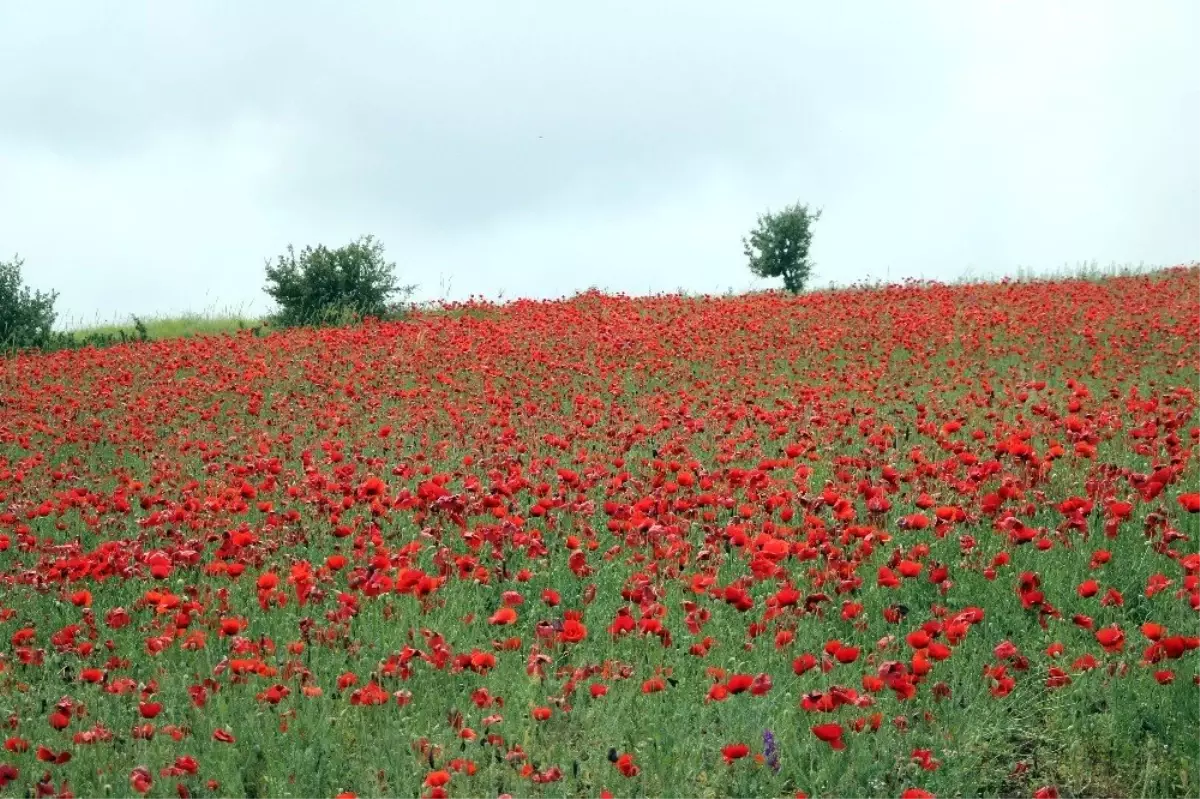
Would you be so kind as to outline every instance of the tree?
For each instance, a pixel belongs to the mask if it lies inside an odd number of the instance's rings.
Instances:
[[[15,255],[13,260],[8,262],[0,261],[0,350],[31,348],[44,346],[52,339],[52,327],[56,319],[54,304],[57,298],[57,292],[35,292],[23,284],[21,271],[24,261]]]
[[[298,255],[290,244],[286,254],[278,257],[274,265],[268,260],[266,266],[267,283],[263,289],[281,307],[275,321],[284,326],[343,322],[370,316],[383,317],[389,313],[389,298],[397,294],[410,295],[415,287],[397,285],[395,275],[395,264],[384,260],[384,245],[371,236],[364,236],[343,247],[331,250],[323,245],[305,247]]]
[[[757,228],[742,240],[751,271],[759,277],[782,277],[786,289],[794,293],[802,291],[813,266],[807,257],[812,239],[812,225],[821,217],[821,210],[811,211],[808,206],[797,203],[775,214],[769,212],[759,216]]]

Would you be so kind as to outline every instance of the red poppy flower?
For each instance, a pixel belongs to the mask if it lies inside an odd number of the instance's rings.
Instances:
[[[587,635],[587,627],[578,620],[568,618],[563,621],[559,637],[563,642],[574,644],[578,643],[586,639]]]
[[[131,771],[130,778],[130,784],[134,791],[140,794],[145,794],[153,787],[153,780],[150,772],[145,766],[138,766]]]
[[[665,690],[666,684],[662,678],[654,677],[643,682],[641,690],[643,694],[648,694],[660,692]]]
[[[449,783],[451,779],[450,773],[444,770],[437,770],[429,773],[426,777],[423,783],[426,787],[437,788],[442,787]]]
[[[843,740],[844,730],[840,724],[834,723],[817,724],[811,728],[812,733],[820,740],[829,744],[835,750],[841,750],[845,748],[845,744]]]
[[[1095,636],[1097,640],[1107,653],[1118,652],[1122,651],[1124,647],[1125,637],[1123,631],[1115,624],[1096,631]]]
[[[741,743],[726,744],[722,749],[722,755],[726,764],[732,764],[735,760],[743,758],[747,756],[749,752],[748,745]]]
[[[22,738],[13,736],[6,739],[4,748],[8,751],[15,753],[22,753],[28,751],[30,745],[28,741]]]
[[[1200,493],[1186,493],[1178,496],[1177,500],[1179,505],[1185,509],[1188,513],[1200,513]]]
[[[803,653],[794,659],[792,663],[793,672],[799,677],[816,666],[817,662],[816,658],[810,653]]]
[[[508,606],[503,606],[494,613],[488,619],[489,623],[493,625],[508,625],[517,622],[517,614],[514,609]]]
[[[727,687],[730,694],[738,694],[748,690],[753,685],[754,677],[748,674],[735,674],[728,679]]]
[[[723,701],[730,696],[730,691],[727,685],[722,683],[714,683],[710,688],[707,697],[707,701],[714,701],[718,702]]]
[[[156,717],[160,714],[163,707],[161,703],[155,702],[143,702],[138,705],[139,715],[143,718],[148,719],[152,719]]]

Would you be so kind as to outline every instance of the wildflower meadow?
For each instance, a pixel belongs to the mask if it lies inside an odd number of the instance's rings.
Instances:
[[[1197,795],[1200,715],[1200,412],[1200,269],[1193,266],[1110,279],[883,286],[788,295],[622,297],[591,292],[566,300],[455,304],[389,322],[218,335],[9,356],[0,370],[0,796],[1031,796]]]

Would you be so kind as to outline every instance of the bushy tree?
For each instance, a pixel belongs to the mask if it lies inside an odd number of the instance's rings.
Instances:
[[[267,262],[265,291],[281,308],[274,321],[283,325],[323,324],[345,322],[370,316],[380,318],[389,315],[391,296],[411,294],[414,287],[397,285],[394,265],[384,258],[384,245],[372,236],[365,236],[341,248],[330,249],[322,245],[305,247],[298,255],[290,244],[286,254],[279,256],[274,264]]]
[[[36,292],[23,284],[21,271],[24,261],[15,255],[11,262],[0,261],[0,351],[44,346],[52,339],[52,327],[56,317],[54,306],[58,292]]]
[[[811,271],[812,264],[807,257],[812,239],[812,226],[821,216],[821,210],[812,211],[807,205],[797,203],[773,214],[769,212],[759,216],[757,228],[742,240],[751,271],[759,277],[782,277],[786,290],[796,293],[802,291]]]

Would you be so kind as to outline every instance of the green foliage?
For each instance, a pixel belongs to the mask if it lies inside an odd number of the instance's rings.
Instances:
[[[23,284],[21,270],[24,263],[17,255],[9,262],[0,261],[0,350],[33,348],[45,346],[52,337],[52,326],[56,318],[54,307],[58,292],[36,292]]]
[[[116,328],[103,331],[57,331],[52,328],[58,316],[54,307],[58,294],[54,291],[34,291],[23,284],[21,271],[24,261],[15,255],[9,262],[0,261],[0,353],[28,350],[50,351],[91,347],[102,347],[150,338],[145,326],[140,319],[134,317],[134,332]]]
[[[398,306],[388,300],[395,295],[409,296],[415,287],[396,284],[395,264],[385,260],[383,244],[370,236],[365,236],[343,247],[331,250],[323,245],[308,247],[297,254],[292,246],[272,264],[268,261],[266,265],[267,283],[263,289],[281,308],[274,321],[285,326],[315,324],[342,324],[366,317],[385,318],[397,312]]]
[[[751,271],[759,277],[782,277],[786,290],[796,293],[802,291],[811,271],[812,263],[807,259],[812,237],[812,226],[821,216],[821,210],[811,211],[807,205],[797,203],[774,214],[769,212],[759,216],[757,227],[748,237],[743,238],[744,249]]]

